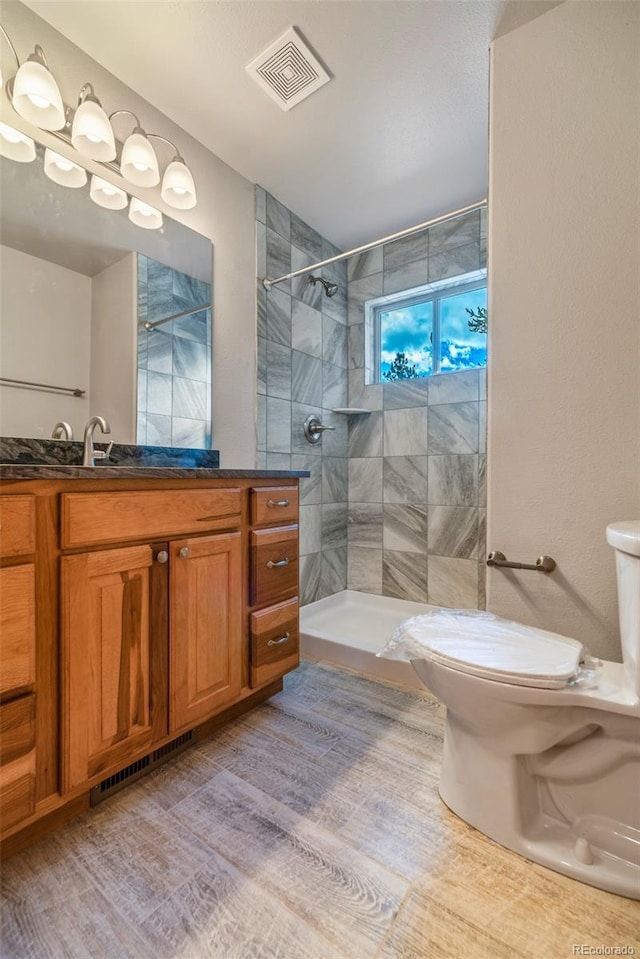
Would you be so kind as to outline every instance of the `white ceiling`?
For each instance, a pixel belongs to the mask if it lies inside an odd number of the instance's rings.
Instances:
[[[27,0],[28,6],[249,180],[261,184],[311,225],[344,249],[484,198],[487,189],[488,49],[492,38],[554,7],[561,0],[420,0],[308,0],[301,2],[190,0],[82,0]],[[294,24],[334,79],[286,114],[246,74],[245,65]]]

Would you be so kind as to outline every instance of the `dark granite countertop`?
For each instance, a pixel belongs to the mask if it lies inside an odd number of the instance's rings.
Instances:
[[[91,467],[36,464],[0,464],[0,482],[9,480],[64,479],[198,479],[216,480],[221,479],[278,479],[307,477],[311,474],[305,470],[262,470],[185,467],[111,466],[101,466]]]

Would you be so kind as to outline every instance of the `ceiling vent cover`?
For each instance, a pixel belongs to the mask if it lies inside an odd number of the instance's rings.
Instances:
[[[251,62],[245,69],[274,101],[285,111],[289,110],[329,81],[330,77],[305,43],[295,27],[291,27],[276,41]]]

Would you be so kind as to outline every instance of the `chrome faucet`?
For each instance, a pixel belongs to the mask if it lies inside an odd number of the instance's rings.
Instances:
[[[106,450],[95,450],[93,443],[93,436],[95,428],[99,426],[103,434],[111,434],[111,429],[107,420],[100,416],[93,416],[88,421],[85,427],[84,434],[84,439],[83,466],[94,467],[96,460],[103,460],[108,458],[114,443],[110,442]]]
[[[67,421],[58,421],[55,425],[52,431],[52,439],[57,440],[73,441],[73,428]]]

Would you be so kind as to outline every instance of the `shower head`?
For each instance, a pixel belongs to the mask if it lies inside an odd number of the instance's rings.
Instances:
[[[309,277],[309,282],[314,285],[319,282],[321,283],[324,288],[325,294],[329,298],[334,296],[338,291],[338,285],[330,282],[320,277],[315,276],[311,274]]]

